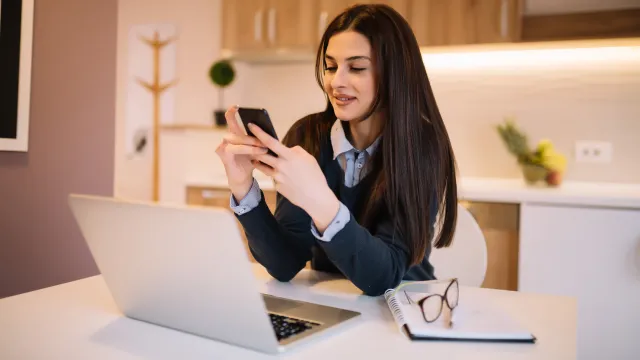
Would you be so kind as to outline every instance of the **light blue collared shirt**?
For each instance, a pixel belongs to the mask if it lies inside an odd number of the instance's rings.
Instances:
[[[379,144],[380,138],[376,139],[373,144],[363,151],[359,151],[350,143],[345,134],[342,121],[337,119],[332,126],[331,131],[331,141],[333,152],[333,159],[338,161],[345,174],[344,183],[346,187],[352,187],[358,184],[369,172],[368,165],[371,157]],[[350,211],[341,201],[338,213],[322,235],[311,221],[311,232],[318,239],[324,241],[330,241],[350,220]],[[238,203],[232,195],[230,201],[230,207],[236,214],[241,215],[250,211],[256,207],[261,201],[261,193],[257,181],[254,179],[251,189],[245,197]]]

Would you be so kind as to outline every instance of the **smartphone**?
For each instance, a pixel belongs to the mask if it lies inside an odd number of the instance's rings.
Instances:
[[[259,127],[268,134],[278,140],[278,137],[272,122],[268,113],[266,109],[260,108],[251,108],[239,107],[237,111],[240,117],[246,131],[248,135],[255,137],[249,128],[248,124],[253,124]],[[275,153],[269,149],[268,152],[271,155],[277,157]]]

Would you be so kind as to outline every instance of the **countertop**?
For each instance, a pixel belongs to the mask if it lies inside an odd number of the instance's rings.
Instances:
[[[640,209],[640,184],[628,184],[566,181],[557,187],[529,186],[521,179],[461,177],[458,182],[459,200],[510,203],[544,203],[562,205],[607,207]],[[227,187],[226,177],[222,176],[217,178],[200,179],[187,182],[187,186],[206,187]],[[256,177],[262,190],[273,190],[273,184],[270,178],[263,177]]]

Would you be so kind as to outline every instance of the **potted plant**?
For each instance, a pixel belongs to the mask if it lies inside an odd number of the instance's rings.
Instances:
[[[224,89],[230,85],[231,85],[235,78],[235,70],[230,61],[228,60],[220,60],[213,63],[210,68],[208,73],[210,81],[219,89],[219,94],[218,109],[214,111],[215,124],[218,126],[227,126],[225,116],[226,108],[224,102]]]
[[[518,163],[521,167],[525,181],[530,184],[534,184],[540,181],[545,181],[547,185],[553,186],[557,186],[561,184],[563,174],[566,168],[566,158],[561,154],[556,152],[551,141],[547,139],[541,140],[533,150],[529,146],[527,136],[518,128],[513,119],[506,119],[504,123],[497,126],[497,130],[507,149],[511,154],[515,156]]]

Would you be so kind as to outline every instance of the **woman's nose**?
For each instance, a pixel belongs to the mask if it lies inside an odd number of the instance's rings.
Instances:
[[[340,69],[338,69],[334,74],[333,79],[332,77],[331,84],[332,88],[338,88],[345,87],[346,83],[346,77],[344,73],[345,72]]]

